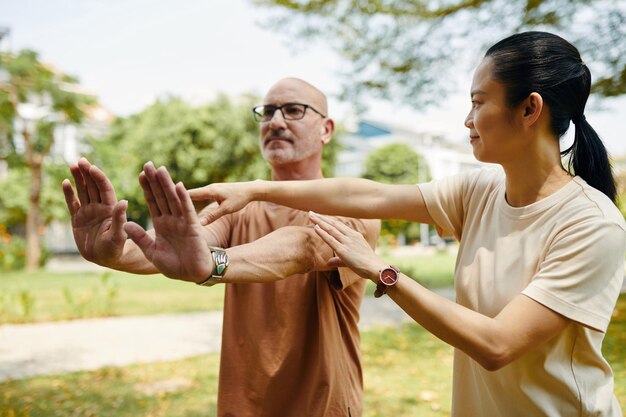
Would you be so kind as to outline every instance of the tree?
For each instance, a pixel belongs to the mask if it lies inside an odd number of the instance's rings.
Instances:
[[[337,51],[340,56],[351,64],[346,68],[343,97],[358,103],[363,94],[386,99],[398,99],[416,108],[421,108],[440,100],[443,95],[455,90],[458,72],[469,73],[489,45],[514,32],[525,30],[545,30],[560,34],[577,45],[595,77],[593,91],[603,96],[616,96],[626,93],[626,2],[616,0],[384,0],[253,0],[257,4],[276,12],[278,16],[268,17],[268,25],[279,31],[290,44],[298,48],[311,39],[321,39]]]
[[[427,166],[422,157],[405,144],[401,144],[397,143],[384,146],[370,153],[366,161],[366,168],[363,177],[369,179],[380,182],[394,184],[408,184],[422,182],[429,180],[430,176]],[[382,223],[382,234],[397,236],[401,239],[416,240],[419,238],[419,227],[415,223],[399,220],[384,220]]]
[[[258,124],[252,116],[251,108],[260,101],[255,97],[243,97],[235,100],[222,96],[212,102],[198,107],[191,106],[180,99],[172,97],[158,101],[139,113],[124,119],[119,119],[114,123],[108,136],[91,142],[92,150],[90,159],[107,173],[118,191],[118,197],[129,200],[128,216],[141,224],[146,225],[149,216],[137,178],[146,161],[151,160],[158,166],[166,166],[175,181],[183,181],[187,188],[194,188],[213,182],[242,181],[269,177],[269,169],[259,150]],[[332,171],[337,144],[329,148],[324,160],[327,172]]]
[[[43,165],[53,145],[55,128],[64,123],[80,123],[84,115],[85,106],[95,103],[93,98],[76,92],[74,87],[78,80],[70,76],[56,71],[40,61],[36,52],[29,50],[23,50],[16,54],[0,52],[0,140],[2,140],[5,159],[13,161],[14,168],[16,161],[22,161],[30,175],[28,189],[28,205],[26,217],[26,240],[27,244],[26,261],[26,269],[33,270],[39,267],[41,255],[40,236],[43,223],[41,211],[41,201],[43,178]]]

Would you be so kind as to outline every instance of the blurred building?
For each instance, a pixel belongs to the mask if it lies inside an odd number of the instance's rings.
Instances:
[[[474,158],[470,144],[456,144],[441,135],[424,132],[413,131],[399,126],[383,122],[361,119],[356,124],[354,129],[341,137],[342,150],[338,154],[335,169],[335,176],[360,177],[365,173],[367,159],[371,152],[386,145],[395,144],[404,144],[408,146],[423,158],[429,175],[420,180],[438,179],[483,166]],[[435,232],[430,230],[427,224],[420,225],[421,244],[425,246],[436,245],[445,245],[445,243]],[[405,244],[405,236],[400,233],[397,237],[397,241],[400,246]]]
[[[438,179],[464,171],[476,168],[483,165],[474,158],[470,144],[455,144],[442,136],[424,132],[411,131],[405,128],[382,122],[363,119],[357,122],[355,129],[341,137],[341,144],[343,149],[339,152],[335,169],[335,176],[360,177],[365,171],[366,160],[371,152],[383,146],[397,143],[406,144],[423,158],[427,166],[431,179]]]

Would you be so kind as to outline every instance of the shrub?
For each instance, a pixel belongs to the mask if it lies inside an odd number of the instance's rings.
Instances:
[[[0,270],[16,270],[24,268],[25,264],[26,248],[26,243],[24,239],[20,237],[12,235],[7,231],[5,225],[0,225]]]

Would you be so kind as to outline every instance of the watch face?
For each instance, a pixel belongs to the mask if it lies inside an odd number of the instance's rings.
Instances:
[[[397,282],[398,276],[397,272],[391,268],[387,268],[380,272],[380,279],[385,285],[389,286],[393,285]]]

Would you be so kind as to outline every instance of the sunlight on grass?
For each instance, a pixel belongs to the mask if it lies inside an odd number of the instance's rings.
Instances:
[[[108,272],[58,273],[41,271],[34,273],[18,272],[4,273],[0,280],[0,323],[34,322],[110,316],[143,315],[199,311],[220,310],[223,306],[224,286],[217,286],[209,288],[197,286],[191,283],[172,280],[160,275],[136,275],[115,271]],[[23,300],[23,294],[27,294],[33,303],[27,313]]]
[[[80,372],[60,376],[40,377],[17,381],[0,383],[0,416],[61,417],[71,416],[126,417],[195,417],[215,415],[219,354],[210,354],[177,361],[138,365],[121,368],[108,368],[92,372]],[[362,351],[365,391],[364,417],[407,417],[411,416],[430,417],[442,417],[450,415],[452,349],[414,323],[403,326],[368,330],[362,333]],[[626,406],[626,362],[623,348],[626,344],[626,296],[622,294],[607,334],[604,351],[615,372],[616,394],[621,405]]]

